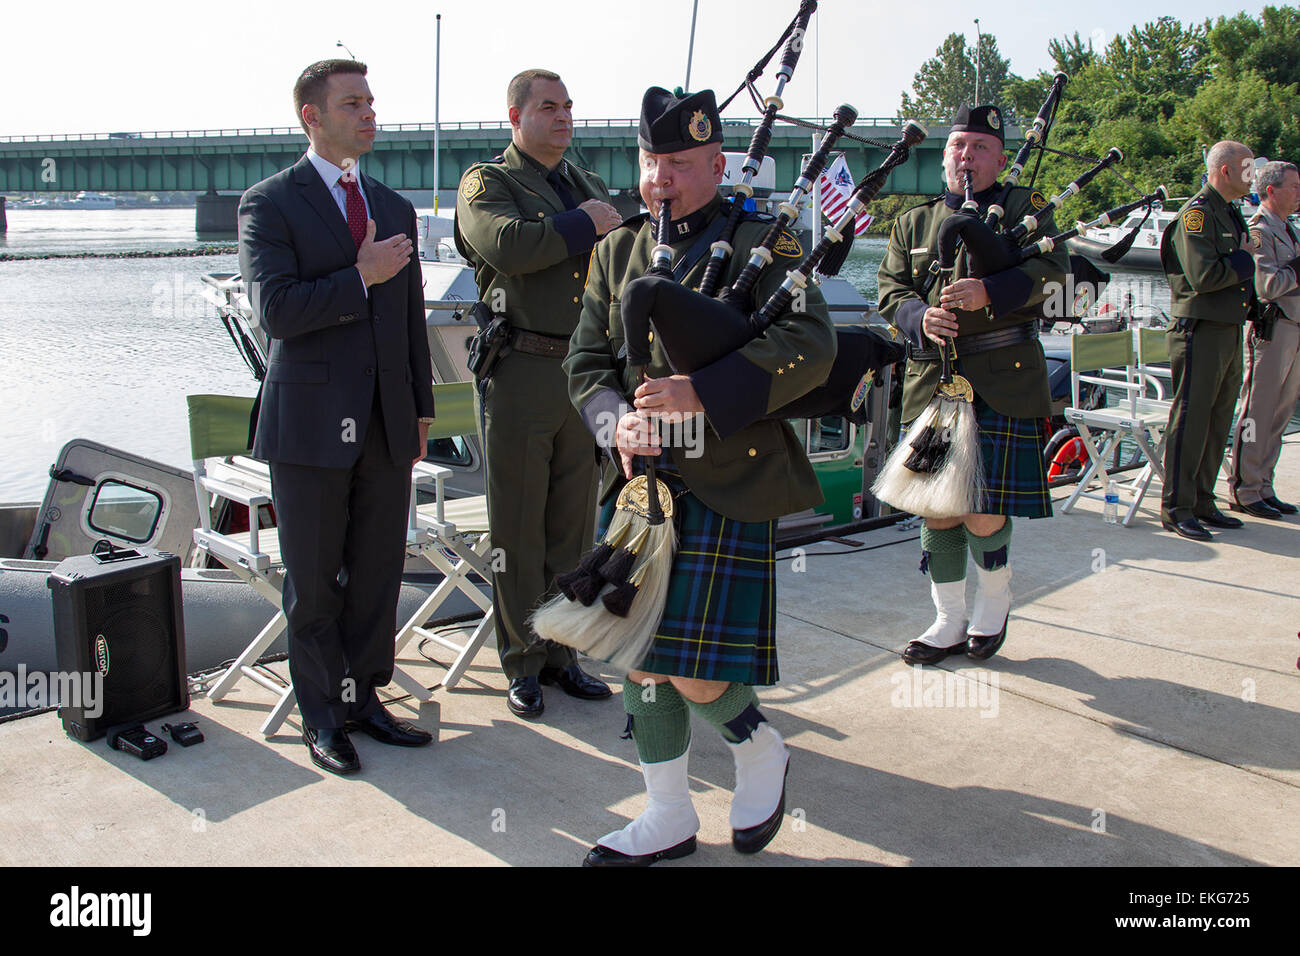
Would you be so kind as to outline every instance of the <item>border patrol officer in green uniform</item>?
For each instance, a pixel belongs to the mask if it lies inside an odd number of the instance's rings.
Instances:
[[[764,416],[824,382],[834,358],[837,341],[821,292],[809,286],[803,311],[787,310],[762,336],[690,375],[675,374],[656,340],[644,381],[632,380],[626,361],[620,303],[624,285],[648,271],[661,203],[671,203],[673,263],[685,284],[698,287],[725,207],[716,191],[725,171],[721,122],[712,90],[679,96],[654,86],[643,97],[639,138],[640,190],[651,215],[634,218],[604,239],[594,254],[580,321],[565,364],[572,401],[609,455],[602,488],[606,522],[612,512],[613,494],[630,474],[634,455],[663,455],[656,472],[674,493],[679,535],[664,612],[649,653],[624,684],[623,698],[650,799],[647,809],[627,826],[602,838],[584,862],[592,866],[644,865],[693,853],[699,821],[691,804],[687,773],[691,710],[720,732],[732,751],[737,775],[730,819],[736,850],[756,853],[774,837],[782,821],[788,753],[781,738],[759,711],[753,685],[773,685],[778,679],[775,649],[775,522],[780,516],[815,505],[823,499],[811,466],[789,423]],[[759,278],[754,302],[763,304],[803,254],[798,242],[787,232],[775,248],[775,260]],[[722,284],[733,282],[770,224],[752,220],[739,225]],[[695,415],[700,442],[660,443],[651,415]]]
[[[463,256],[473,265],[481,301],[510,322],[509,347],[487,376],[483,391],[489,522],[494,548],[503,549],[504,567],[494,572],[494,614],[502,667],[510,682],[507,701],[512,713],[531,719],[543,714],[541,683],[555,683],[575,698],[598,699],[611,696],[607,685],[579,669],[572,649],[537,640],[525,620],[541,600],[557,573],[574,567],[594,536],[596,474],[591,437],[569,402],[562,362],[579,313],[590,253],[598,238],[620,222],[602,179],[563,158],[572,137],[572,103],[558,74],[530,69],[513,78],[507,94],[513,141],[502,156],[467,169],[459,186],[454,239]]]
[[[1004,642],[1011,601],[1008,553],[1013,515],[1034,518],[1052,515],[1043,458],[1043,419],[1052,413],[1045,354],[1037,337],[1038,304],[1062,287],[1068,262],[1064,249],[1030,259],[1020,266],[980,278],[968,277],[926,290],[926,278],[937,259],[939,226],[960,208],[964,199],[964,173],[969,170],[981,218],[993,202],[1004,207],[1003,222],[1012,223],[1049,205],[1041,193],[1022,187],[1002,187],[996,180],[1006,163],[1002,117],[996,106],[962,107],[954,120],[943,157],[947,192],[902,214],[894,226],[878,274],[879,312],[913,344],[904,381],[902,420],[906,424],[920,415],[935,393],[941,373],[941,347],[954,340],[957,359],[953,369],[972,384],[988,498],[981,512],[954,519],[925,518],[921,542],[937,615],[932,627],[907,645],[901,657],[910,664],[932,664],[962,651],[980,660],[993,656]],[[975,561],[978,580],[974,608],[966,621],[967,549]],[[1049,214],[1030,239],[1056,231]],[[954,275],[966,272],[965,248],[956,257]]]
[[[1224,141],[1215,144],[1206,155],[1208,184],[1181,208],[1177,219],[1166,228],[1161,245],[1161,263],[1170,284],[1173,323],[1168,334],[1173,393],[1166,439],[1161,522],[1166,529],[1193,540],[1212,540],[1204,525],[1219,528],[1239,528],[1242,522],[1217,510],[1213,488],[1224,456],[1236,400],[1243,378],[1243,328],[1251,310],[1255,262],[1247,247],[1250,235],[1239,210],[1230,203],[1249,194],[1253,165],[1252,151],[1240,142]]]

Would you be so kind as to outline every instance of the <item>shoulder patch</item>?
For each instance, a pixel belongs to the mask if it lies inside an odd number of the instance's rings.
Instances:
[[[1194,209],[1188,211],[1183,214],[1183,223],[1185,232],[1189,234],[1201,234],[1204,228],[1205,214],[1200,210]]]
[[[1036,211],[1041,210],[1049,205],[1048,201],[1040,191],[1034,190],[1030,196],[1030,203]]]
[[[789,232],[783,230],[776,242],[773,251],[777,254],[792,258],[802,256],[803,252],[800,244],[795,236]]]
[[[460,197],[467,202],[471,202],[484,192],[485,188],[481,171],[475,168],[465,176],[460,187]]]
[[[1260,250],[1262,247],[1262,230],[1258,227],[1250,229],[1250,246],[1256,250]]]

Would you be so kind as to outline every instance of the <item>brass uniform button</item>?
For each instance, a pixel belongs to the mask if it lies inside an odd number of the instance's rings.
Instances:
[[[572,300],[574,303],[578,303],[580,301],[579,297],[575,296]]]
[[[1016,363],[1015,361],[1015,368],[1020,368],[1021,366],[1021,362],[1017,361]]]
[[[573,278],[578,279],[580,278],[580,274],[576,271],[573,275]]]
[[[755,448],[752,447],[748,449],[748,455],[751,457],[756,457],[757,453]]]
[[[649,330],[647,339],[648,343],[653,343],[654,339],[654,334],[653,330]]]

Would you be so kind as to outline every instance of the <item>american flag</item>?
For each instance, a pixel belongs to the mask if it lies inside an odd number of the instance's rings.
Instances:
[[[854,187],[854,181],[843,155],[839,155],[821,174],[818,183],[820,194],[821,211],[833,223],[838,221],[847,209]],[[872,216],[864,212],[858,215],[855,227],[855,234],[859,236],[863,235],[872,221]]]

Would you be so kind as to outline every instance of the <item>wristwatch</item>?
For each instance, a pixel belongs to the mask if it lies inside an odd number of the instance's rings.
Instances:
[[[436,419],[433,417],[421,417],[417,420],[419,424],[428,425],[433,423]]]

